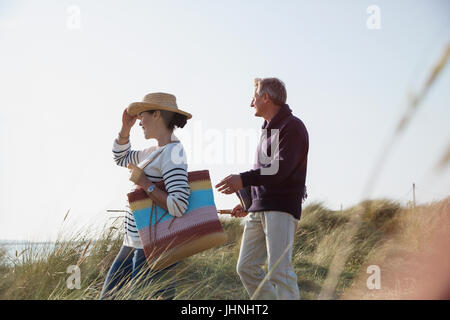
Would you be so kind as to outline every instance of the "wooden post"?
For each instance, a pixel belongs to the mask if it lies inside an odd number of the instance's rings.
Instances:
[[[416,206],[416,202],[415,187],[415,183],[413,183],[413,208],[417,207]]]

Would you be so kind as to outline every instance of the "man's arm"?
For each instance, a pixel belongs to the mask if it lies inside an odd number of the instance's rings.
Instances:
[[[252,203],[251,190],[251,186],[247,186],[237,191],[236,194],[238,197],[241,203],[241,204],[245,211],[248,211]]]
[[[266,174],[261,168],[247,171],[240,174],[242,181],[243,187],[266,185],[276,185],[281,183],[287,179],[302,159],[306,156],[308,149],[308,143],[307,138],[300,128],[292,126],[280,131],[279,144],[279,150],[278,154],[272,155],[270,162],[262,167],[267,168],[273,167],[278,168],[275,174]],[[272,146],[273,151],[275,146]]]

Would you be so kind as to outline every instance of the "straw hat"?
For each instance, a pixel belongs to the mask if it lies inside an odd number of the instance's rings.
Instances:
[[[141,112],[151,110],[164,110],[178,113],[184,115],[189,119],[193,117],[190,113],[183,111],[179,109],[176,103],[176,98],[174,95],[166,93],[150,93],[145,96],[141,102],[135,102],[130,104],[127,109],[128,114],[132,116],[138,116]]]

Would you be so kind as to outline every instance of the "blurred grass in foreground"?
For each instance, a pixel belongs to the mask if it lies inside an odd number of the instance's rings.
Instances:
[[[414,293],[414,287],[396,286],[402,278],[396,272],[402,268],[414,268],[410,257],[432,249],[427,244],[427,239],[443,230],[449,231],[450,197],[441,201],[412,208],[401,207],[397,202],[383,199],[366,201],[342,211],[332,211],[319,203],[310,204],[303,211],[296,235],[293,250],[293,263],[298,277],[301,299],[317,299],[335,254],[348,254],[344,269],[340,276],[333,298],[368,299],[392,299],[405,297],[404,289]],[[57,241],[51,250],[40,250],[32,245],[10,260],[0,249],[0,299],[98,299],[106,274],[122,244],[121,227],[118,221],[103,229],[94,242],[92,235],[74,232],[69,241]],[[243,227],[238,219],[221,221],[230,239],[223,246],[200,253],[183,261],[178,266],[176,299],[249,299],[236,272],[236,263],[238,258]],[[130,293],[130,283],[118,292],[117,299],[150,299],[164,285],[164,281]],[[382,289],[378,290],[367,290],[366,281],[369,276],[365,271],[370,264],[380,265]],[[66,272],[69,265],[78,265],[81,272],[81,289],[69,289],[66,282],[71,274]],[[352,238],[350,247],[342,247],[347,242],[342,240],[348,236],[350,216],[361,213],[362,221],[357,232]],[[409,284],[418,282],[408,274]],[[431,277],[439,277],[434,274],[427,274]]]

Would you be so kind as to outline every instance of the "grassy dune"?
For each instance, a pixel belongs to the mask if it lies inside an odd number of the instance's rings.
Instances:
[[[331,299],[390,299],[403,298],[420,289],[419,279],[413,279],[414,286],[396,286],[403,276],[410,279],[411,275],[398,273],[402,265],[412,266],[416,255],[430,249],[429,241],[442,230],[449,231],[450,198],[438,202],[414,208],[406,208],[393,201],[387,200],[366,201],[342,211],[333,211],[318,203],[309,205],[304,209],[294,242],[293,259],[302,299],[318,299],[330,270],[334,255],[342,255],[346,257],[342,270],[338,270],[339,276]],[[57,241],[55,247],[47,253],[31,246],[10,260],[0,250],[0,299],[98,299],[105,276],[122,243],[120,222],[116,221],[113,225],[105,227],[96,241],[90,241],[91,235],[79,232],[70,237],[71,241]],[[177,279],[178,283],[176,299],[249,299],[235,270],[243,227],[238,219],[222,221],[230,240],[226,244],[186,259],[179,264]],[[154,283],[143,290],[139,290],[131,297],[127,284],[119,294],[120,299],[148,299],[165,283]],[[366,281],[369,275],[366,270],[371,263],[381,267],[381,290],[367,290]],[[80,266],[80,288],[69,289],[66,282],[70,275],[66,269],[71,265]],[[356,216],[358,224],[355,233],[350,232]],[[441,238],[449,247],[448,238]]]

